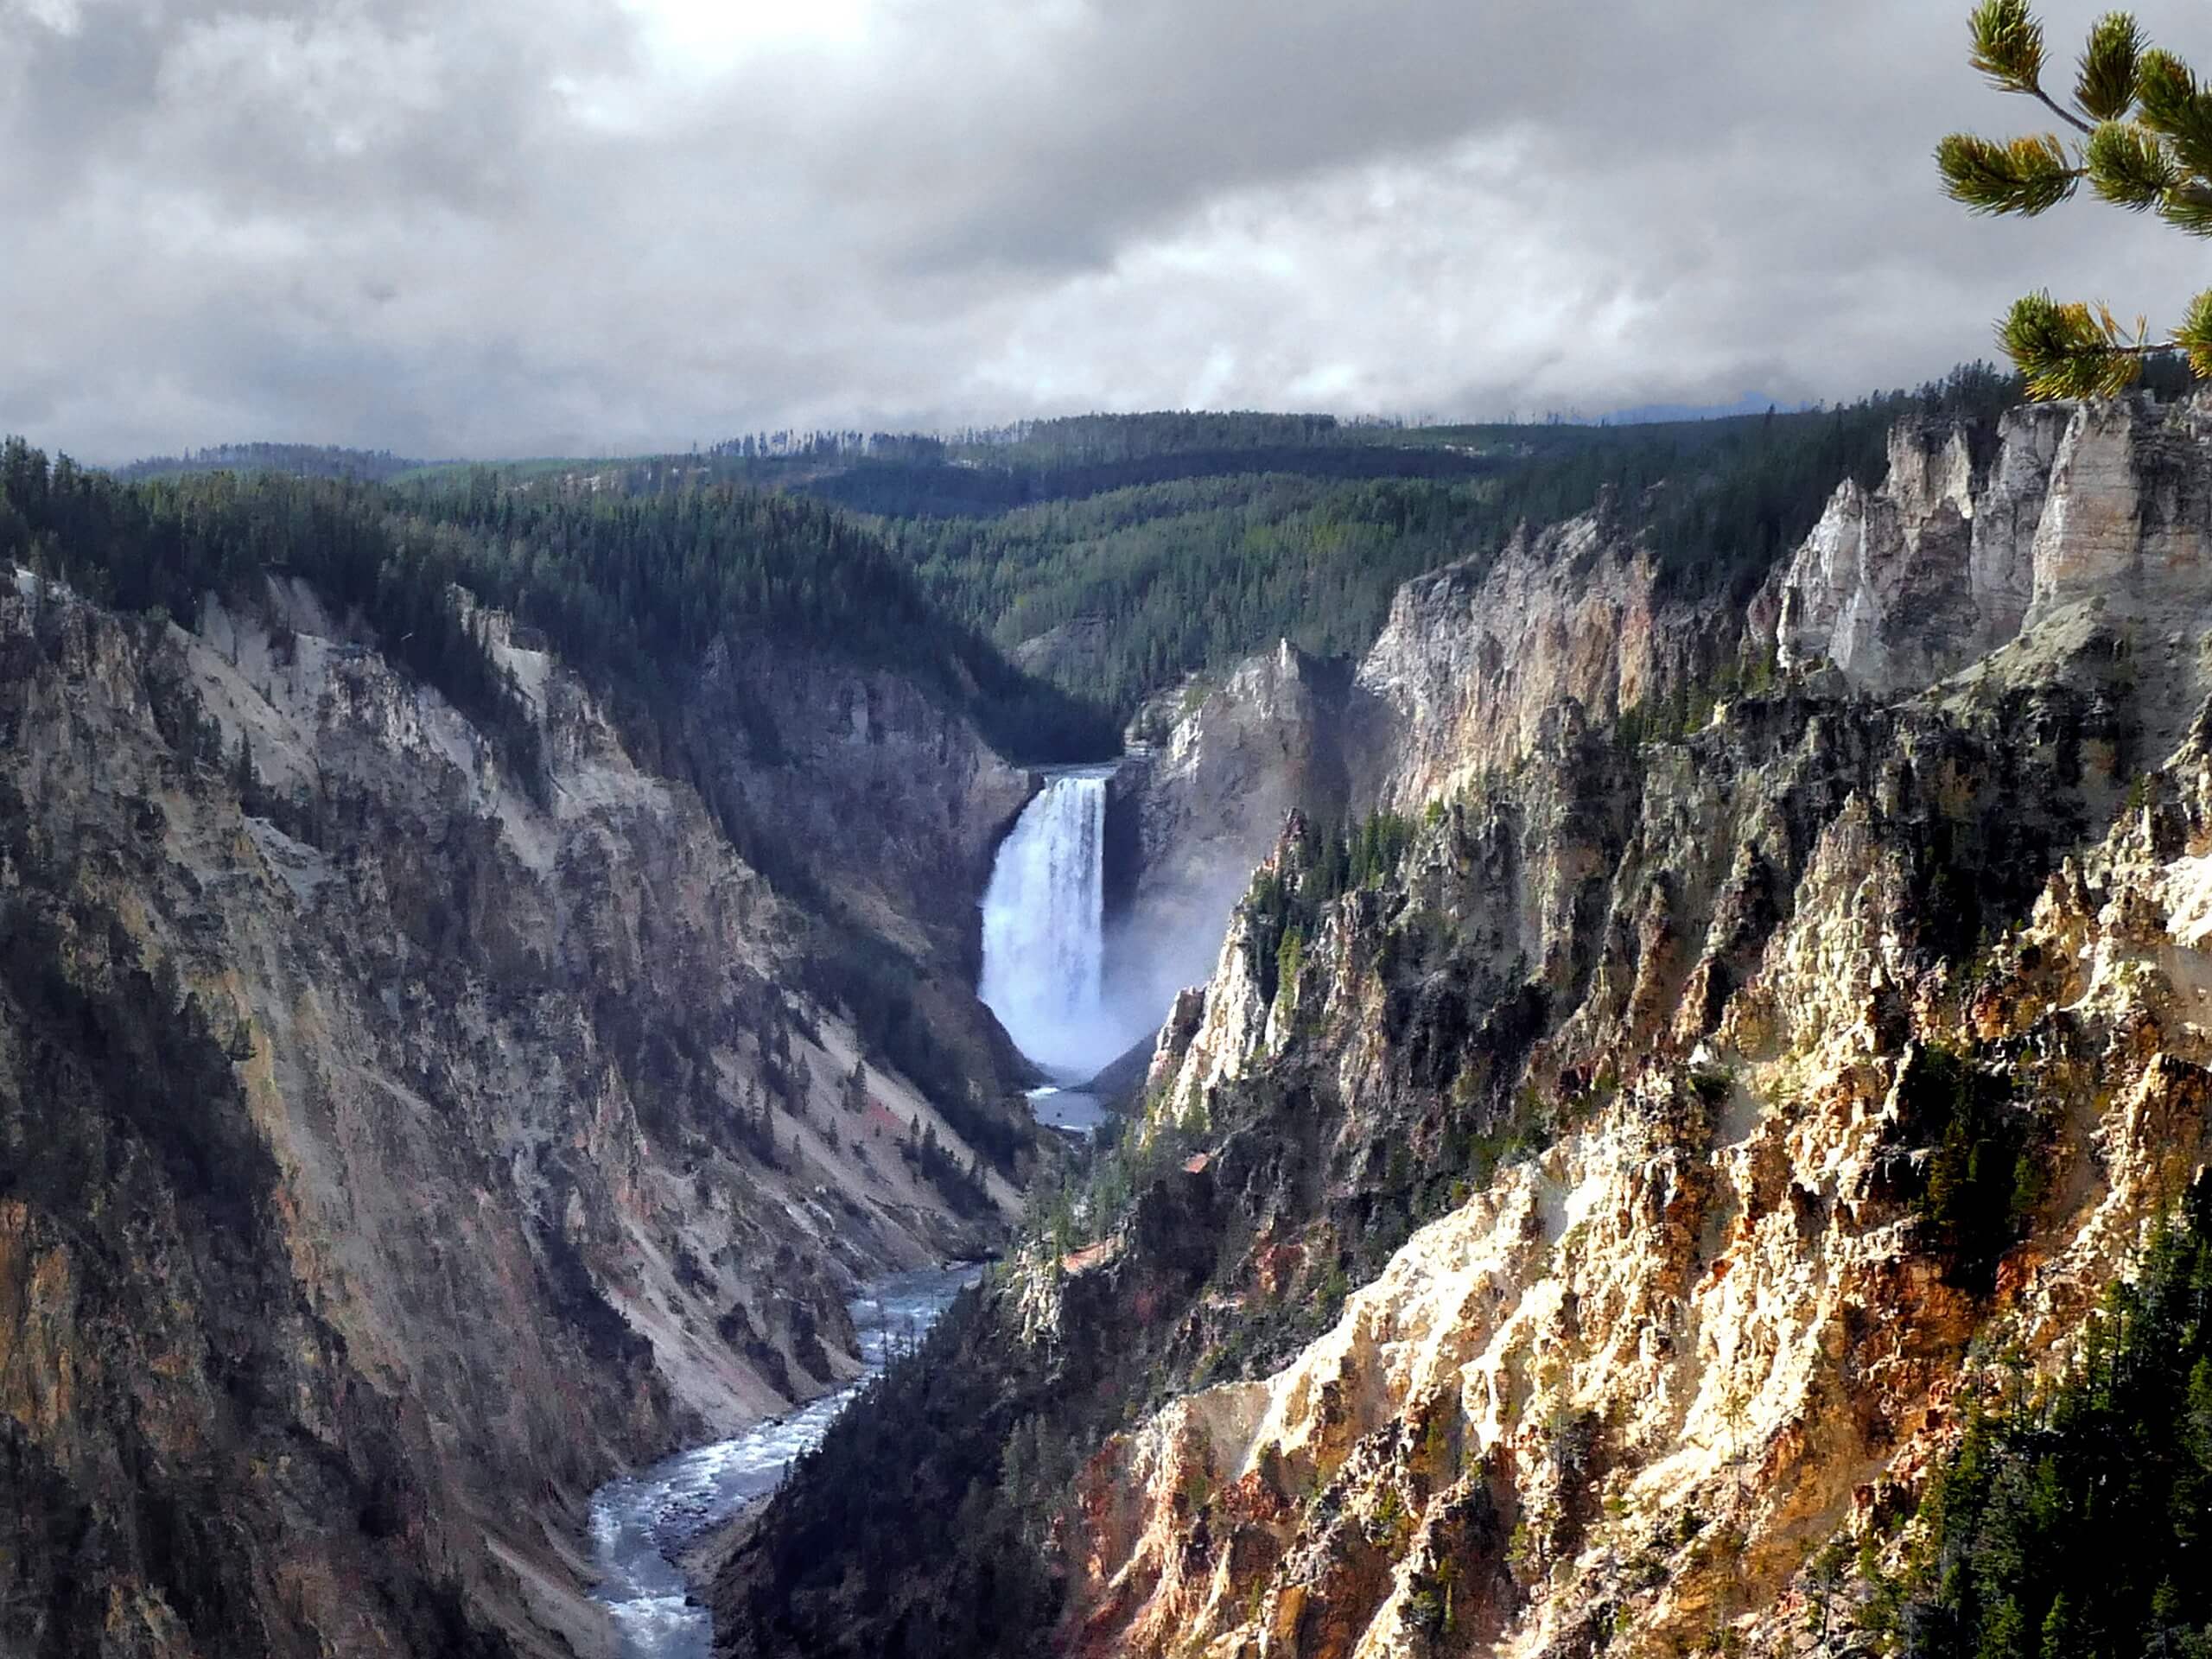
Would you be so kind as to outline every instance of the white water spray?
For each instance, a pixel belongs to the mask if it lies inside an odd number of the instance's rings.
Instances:
[[[1073,1080],[1088,1076],[1118,1057],[1121,1046],[1103,1007],[1103,842],[1109,769],[1090,768],[1052,776],[1000,849],[983,906],[983,971],[979,992],[1020,1049],[1040,1067]]]

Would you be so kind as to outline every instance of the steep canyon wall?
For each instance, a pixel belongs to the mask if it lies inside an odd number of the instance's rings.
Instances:
[[[1745,610],[1671,577],[1604,513],[1519,538],[1502,556],[1410,583],[1355,683],[1395,716],[1368,798],[1415,815],[1420,827],[1395,867],[1349,893],[1313,887],[1317,841],[1294,823],[1231,925],[1210,983],[1177,1005],[1154,1061],[1139,1160],[1089,1192],[1058,1238],[1030,1245],[938,1357],[976,1398],[904,1444],[918,1484],[965,1471],[1011,1594],[1001,1622],[957,1627],[937,1573],[883,1541],[801,1566],[777,1541],[817,1511],[802,1482],[718,1586],[727,1652],[937,1652],[956,1627],[967,1651],[1328,1656],[1858,1652],[1857,1589],[1821,1565],[1832,1541],[1881,1554],[1980,1394],[2007,1384],[1994,1357],[2050,1376],[2065,1365],[2090,1311],[2204,1165],[2212,1041],[2203,867],[2211,852],[2212,454],[2195,410],[2139,404],[2020,411],[1993,432],[1904,428],[1878,486],[1849,485]]]

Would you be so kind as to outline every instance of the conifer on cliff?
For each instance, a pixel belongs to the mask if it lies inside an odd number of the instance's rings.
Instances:
[[[2105,201],[2137,213],[2152,213],[2186,233],[2212,238],[2212,96],[2181,58],[2149,46],[2133,16],[2108,12],[2093,25],[2064,101],[2047,91],[2045,30],[2025,0],[1982,0],[1971,15],[1972,66],[1998,89],[2035,99],[2069,130],[1995,141],[1964,133],[1946,137],[1935,152],[1948,195],[1976,213],[2038,215],[2074,198],[2084,181]],[[2212,376],[2212,289],[2192,300],[2177,329],[2155,340],[2145,318],[2126,323],[2105,304],[2057,301],[2046,290],[2019,300],[1998,327],[2001,343],[2025,378],[2031,397],[2045,399],[2115,395],[2136,383],[2146,359],[2168,352],[2183,354],[2197,377]]]

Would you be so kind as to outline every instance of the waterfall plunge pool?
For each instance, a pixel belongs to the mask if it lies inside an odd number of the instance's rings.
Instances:
[[[1096,1096],[1077,1090],[1047,1086],[1028,1090],[1027,1097],[1037,1122],[1042,1126],[1088,1138],[1109,1122],[1109,1116]]]
[[[680,1453],[632,1476],[610,1482],[594,1495],[591,1520],[595,1560],[602,1579],[593,1595],[610,1610],[622,1659],[709,1659],[711,1624],[709,1609],[689,1600],[686,1578],[672,1560],[709,1530],[772,1493],[797,1458],[817,1445],[862,1386],[882,1370],[897,1344],[917,1342],[963,1288],[977,1281],[982,1269],[971,1265],[901,1274],[880,1281],[849,1304],[866,1369],[859,1378],[787,1416],[756,1426],[734,1439]]]

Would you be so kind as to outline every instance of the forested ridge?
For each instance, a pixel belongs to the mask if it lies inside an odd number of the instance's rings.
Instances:
[[[1781,553],[1803,538],[1840,481],[1878,482],[1891,428],[1913,416],[1988,423],[2020,396],[2016,378],[1976,364],[1930,384],[1827,409],[1628,426],[1492,424],[1410,428],[1316,415],[1207,414],[1092,415],[944,435],[785,431],[754,435],[685,455],[404,468],[391,457],[276,446],[237,446],[186,458],[235,457],[241,468],[392,478],[389,499],[414,519],[461,532],[449,575],[548,634],[565,653],[607,675],[634,709],[656,709],[726,619],[823,640],[855,657],[918,674],[961,704],[1009,755],[1037,760],[1096,756],[1147,696],[1287,639],[1319,656],[1357,655],[1372,643],[1402,583],[1451,561],[1493,557],[1523,524],[1541,526],[1610,502],[1626,532],[1646,535],[1669,585],[1744,598]],[[1002,654],[1027,646],[1035,678],[1010,670]]]
[[[145,458],[115,470],[115,476],[125,482],[227,471],[277,472],[300,477],[322,477],[378,483],[423,467],[425,463],[383,450],[367,451],[335,446],[257,442],[212,446],[178,455]]]
[[[1221,669],[1283,638],[1319,656],[1358,654],[1374,640],[1402,582],[1451,561],[1495,556],[1522,525],[1543,526],[1611,501],[1626,532],[1647,535],[1667,586],[1744,600],[1778,556],[1802,540],[1844,479],[1878,483],[1892,427],[1912,416],[1989,423],[2018,397],[2017,381],[1980,365],[1910,391],[1893,391],[1832,410],[1622,428],[1565,426],[1338,429],[1332,442],[1316,435],[1302,459],[1281,449],[1262,450],[1233,472],[1128,487],[996,514],[949,518],[924,512],[884,520],[884,531],[940,604],[1011,650],[1057,629],[1111,622],[1079,651],[1041,655],[1038,671],[1127,717],[1145,698],[1191,674]],[[1395,476],[1344,478],[1336,464],[1344,455],[1396,461]],[[1428,465],[1441,455],[1457,469],[1438,476]]]
[[[128,485],[10,438],[0,448],[0,565],[23,564],[118,611],[193,621],[204,595],[257,598],[256,585],[271,573],[305,577],[339,614],[358,613],[401,667],[435,686],[490,734],[530,788],[540,788],[542,765],[534,729],[512,684],[450,600],[449,588],[465,574],[458,544],[396,518],[381,491],[353,480],[302,480],[275,471],[214,473]]]
[[[649,495],[518,492],[481,468],[403,494],[356,480],[298,477],[279,468],[211,472],[126,483],[10,439],[0,456],[0,558],[28,564],[121,610],[193,618],[207,593],[250,600],[266,573],[304,577],[341,613],[356,612],[397,663],[438,688],[505,745],[525,779],[536,779],[535,742],[514,690],[449,597],[454,585],[542,632],[564,659],[599,686],[652,763],[671,764],[670,736],[692,671],[715,639],[750,634],[908,674],[965,714],[1009,757],[1036,761],[1094,758],[1113,747],[1112,727],[1071,696],[1027,677],[971,629],[940,613],[874,535],[818,502],[721,485]]]
[[[1113,728],[1072,696],[1027,677],[976,632],[941,614],[877,538],[853,520],[814,500],[718,484],[646,495],[503,490],[492,472],[476,471],[460,486],[420,493],[416,509],[431,522],[463,531],[461,580],[486,601],[545,633],[567,662],[619,688],[645,718],[672,709],[708,646],[734,631],[816,645],[856,662],[906,672],[971,716],[990,741],[1012,759],[1040,762],[1097,758],[1115,747]]]

